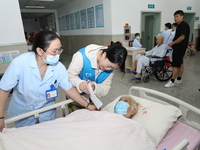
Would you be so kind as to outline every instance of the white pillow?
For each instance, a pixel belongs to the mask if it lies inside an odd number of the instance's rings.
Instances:
[[[139,103],[140,103],[140,107],[138,111],[134,116],[135,117],[131,118],[140,124],[145,128],[149,135],[152,140],[156,147],[157,146],[163,138],[168,130],[172,127],[177,118],[182,115],[182,114],[179,108],[176,107],[171,105],[165,105],[155,102],[145,99],[134,96],[131,96],[134,99]],[[131,95],[122,95],[118,97],[114,100],[114,101],[108,104],[103,110],[108,111],[114,113],[114,107],[116,103],[121,97],[125,96],[129,96]]]

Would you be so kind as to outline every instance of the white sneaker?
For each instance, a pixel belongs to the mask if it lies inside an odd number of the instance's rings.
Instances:
[[[171,80],[165,85],[163,86],[166,87],[174,87],[175,86],[175,82],[174,84]]]
[[[182,80],[178,80],[176,78],[174,83],[182,84]]]

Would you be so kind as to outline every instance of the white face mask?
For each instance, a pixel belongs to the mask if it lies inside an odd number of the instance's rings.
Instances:
[[[47,64],[52,65],[56,64],[59,60],[60,56],[59,54],[55,55],[56,56],[48,55],[44,52],[47,57],[46,56],[46,60],[42,57],[44,62]]]
[[[140,38],[140,36],[138,36],[135,38],[139,40]]]
[[[130,108],[129,104],[123,101],[118,101],[115,106],[114,108],[114,112],[118,114],[127,114],[127,110],[129,106]]]

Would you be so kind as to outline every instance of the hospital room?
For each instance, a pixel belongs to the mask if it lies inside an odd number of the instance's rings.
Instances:
[[[0,51],[0,150],[67,150],[181,150],[200,150],[200,66],[200,0],[152,1],[118,0],[11,0],[1,2],[0,8],[1,12],[0,16],[1,22]]]

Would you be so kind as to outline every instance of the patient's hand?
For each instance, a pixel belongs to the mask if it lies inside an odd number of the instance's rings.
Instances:
[[[89,110],[92,111],[97,110],[96,106],[94,104],[90,104],[88,107]]]
[[[0,131],[1,133],[4,127],[4,119],[0,119]]]
[[[146,54],[144,53],[143,54],[142,52],[137,54],[144,55]]]

